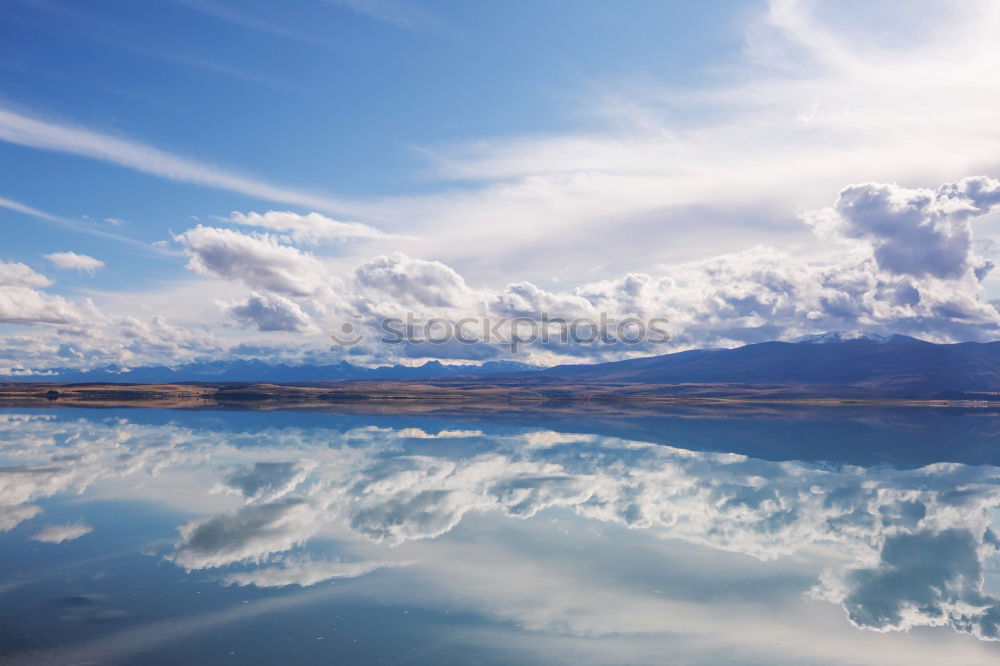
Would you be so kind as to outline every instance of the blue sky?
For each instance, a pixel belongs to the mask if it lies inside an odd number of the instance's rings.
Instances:
[[[251,355],[292,362],[350,356],[361,363],[394,362],[401,352],[373,344],[350,350],[330,348],[325,332],[358,314],[366,325],[404,311],[447,318],[556,315],[665,316],[673,322],[673,349],[790,338],[827,329],[907,333],[941,341],[996,339],[1000,321],[990,266],[995,244],[999,84],[993,80],[998,13],[992,3],[628,2],[484,2],[160,0],[140,3],[13,0],[0,23],[0,218],[4,240],[0,257],[0,368],[164,362]],[[590,348],[526,351],[534,362],[607,359],[621,352]],[[841,192],[853,184],[868,207],[849,207]],[[412,363],[443,353],[424,349],[404,353]],[[494,354],[450,350],[453,362]]]

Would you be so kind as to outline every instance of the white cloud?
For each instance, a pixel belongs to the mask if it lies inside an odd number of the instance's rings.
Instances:
[[[421,240],[398,240],[394,250],[446,263],[474,284],[484,279],[534,282],[572,275],[573,285],[630,271],[651,273],[657,265],[704,259],[708,253],[731,253],[760,243],[785,244],[799,256],[828,256],[831,250],[796,225],[793,210],[824,206],[846,182],[899,182],[908,186],[949,181],[969,173],[993,173],[1000,153],[1000,136],[994,120],[1000,107],[1000,87],[989,66],[1000,54],[995,37],[1000,18],[994,2],[922,3],[919,10],[902,5],[882,9],[882,22],[896,29],[884,33],[819,3],[776,1],[749,22],[744,52],[714,66],[704,85],[679,88],[652,79],[637,85],[612,81],[588,82],[572,112],[589,120],[585,130],[496,138],[486,137],[461,145],[433,146],[434,168],[443,183],[434,194],[375,198],[349,202],[312,198],[230,174],[133,142],[5,111],[4,131],[8,141],[107,159],[166,177],[223,187],[343,215]],[[378,14],[391,4],[354,3]],[[470,181],[448,190],[455,178]]]
[[[847,182],[899,182],[910,185],[948,181],[969,173],[995,172],[1000,136],[994,120],[1000,108],[1000,86],[988,65],[1000,56],[996,38],[1000,15],[993,2],[933,3],[935,12],[907,5],[884,6],[881,23],[910,34],[893,41],[856,19],[867,11],[838,12],[822,3],[777,0],[747,27],[747,49],[732,61],[710,63],[702,84],[678,86],[647,79],[638,82],[590,81],[572,110],[589,121],[584,130],[481,139],[459,145],[432,146],[434,175],[468,180],[463,189],[367,202],[369,217],[386,230],[405,230],[436,248],[432,258],[446,262],[471,280],[495,279],[516,267],[514,279],[549,280],[555,266],[576,277],[592,269],[605,278],[614,270],[650,271],[657,263],[690,261],[760,243],[793,244],[814,257],[828,250],[797,229],[791,211],[822,206]]]
[[[252,288],[300,296],[312,294],[322,287],[326,281],[326,269],[314,256],[287,245],[283,245],[273,236],[266,234],[244,234],[234,230],[199,226],[175,237],[176,241],[182,244],[190,259],[188,268],[198,273],[228,280],[240,280]]]
[[[251,586],[267,588],[295,585],[305,587],[336,579],[356,578],[388,565],[375,562],[316,561],[309,558],[299,558],[285,557],[280,566],[259,568],[248,572],[229,574],[222,579],[226,585]]]
[[[93,531],[94,527],[81,523],[72,523],[68,524],[56,525],[47,527],[34,535],[32,539],[46,543],[53,543],[57,544],[76,539]]]
[[[576,109],[591,120],[586,130],[479,140],[433,148],[435,175],[463,186],[430,194],[344,202],[274,187],[127,140],[0,110],[0,137],[14,143],[93,157],[158,175],[346,215],[357,222],[279,211],[232,213],[231,223],[256,226],[268,234],[199,227],[178,235],[193,271],[249,288],[224,299],[231,304],[212,324],[228,340],[203,346],[235,349],[248,332],[223,328],[227,318],[265,337],[263,357],[333,356],[322,330],[358,313],[368,322],[410,309],[447,318],[505,316],[548,310],[555,316],[612,315],[666,316],[672,323],[673,345],[641,348],[536,348],[524,359],[542,363],[581,358],[600,360],[700,346],[726,346],[837,329],[909,334],[939,341],[982,340],[1000,336],[998,314],[981,283],[992,265],[981,249],[989,230],[973,235],[972,217],[995,209],[997,181],[963,174],[995,173],[1000,144],[995,118],[1000,106],[1000,84],[989,67],[1000,55],[996,38],[1000,12],[992,2],[888,8],[886,18],[907,37],[897,41],[819,3],[776,0],[748,27],[745,52],[699,87],[677,89],[648,80],[637,86],[605,81],[592,84]],[[359,261],[302,250],[303,246],[350,239],[379,241],[399,251]],[[47,318],[28,302],[44,295],[7,294],[5,322],[81,323],[67,313]],[[45,339],[48,350],[67,346],[73,358],[92,358],[69,334]],[[474,359],[495,350],[426,348],[426,353]],[[390,361],[422,350],[370,349],[366,360]],[[2,199],[0,205],[48,220],[67,220]],[[811,209],[813,227],[827,236],[815,238],[794,212]],[[283,331],[300,334],[294,344],[278,340]],[[34,359],[60,360],[36,346]],[[10,337],[11,355],[27,343]],[[195,330],[202,321],[178,321]]]
[[[12,200],[4,198],[0,198],[0,207],[27,215],[36,218],[68,226],[77,226],[77,223],[71,220],[42,211],[22,203]]]
[[[65,298],[25,287],[13,286],[0,286],[0,323],[27,325],[50,324],[78,324],[86,321],[96,313],[91,305],[78,306]]]
[[[46,221],[76,232],[97,236],[139,248],[146,251],[153,256],[165,254],[163,250],[152,245],[125,236],[89,226],[78,221],[49,213],[16,201],[0,197],[0,208],[5,208],[37,219]],[[109,223],[114,218],[108,218]]]
[[[21,263],[10,263],[0,262],[0,287],[10,287],[43,288],[51,285],[52,281],[44,275],[38,273],[26,265]]]
[[[40,368],[71,364],[170,362],[205,354],[217,358],[249,353],[266,360],[332,362],[343,358],[343,350],[331,347],[326,333],[349,320],[368,340],[352,351],[353,362],[391,363],[414,357],[476,359],[510,356],[509,345],[379,345],[381,319],[413,313],[423,321],[438,316],[453,322],[469,316],[480,323],[463,329],[463,334],[477,336],[484,322],[548,314],[550,318],[667,318],[670,344],[602,345],[542,343],[526,347],[517,358],[540,364],[658,354],[694,347],[724,347],[835,330],[906,334],[941,342],[992,339],[1000,335],[1000,313],[987,296],[981,280],[991,266],[973,230],[977,221],[995,210],[996,180],[969,177],[928,191],[874,183],[847,186],[833,206],[805,213],[803,217],[836,253],[824,261],[810,261],[773,247],[757,246],[746,250],[559,289],[547,289],[526,280],[493,287],[472,286],[460,272],[441,262],[394,253],[359,261],[317,255],[294,245],[296,221],[282,227],[288,234],[245,232],[238,229],[197,226],[174,237],[188,255],[191,272],[237,285],[225,292],[204,283],[185,291],[185,311],[198,312],[197,321],[170,323],[156,315],[147,320],[97,311],[92,305],[43,292],[48,279],[22,264],[0,264],[0,317],[5,322],[60,327],[33,341],[7,336],[8,351],[0,354],[4,366]],[[255,331],[254,351],[243,345]]]
[[[901,188],[897,185],[870,183],[850,186],[841,191],[833,208],[816,211],[806,219],[822,234],[864,240],[870,244],[879,267],[890,273],[920,277],[928,275],[943,279],[960,278],[975,270],[981,279],[990,267],[974,255],[972,243],[973,235],[969,220],[987,214],[1000,205],[1000,182],[986,177],[976,177],[942,185],[938,190]]]
[[[263,562],[272,554],[284,552],[312,536],[319,527],[315,509],[302,499],[290,497],[263,504],[251,504],[233,513],[190,522],[180,527],[180,536],[173,553],[167,558],[186,569],[212,568],[239,562]]]
[[[226,488],[236,491],[250,502],[270,502],[288,494],[304,481],[313,465],[307,462],[283,462],[259,461],[251,465],[237,468],[227,475],[223,483]]]
[[[237,321],[247,326],[253,326],[262,331],[314,332],[315,329],[308,314],[294,301],[276,294],[268,295],[254,292],[249,298],[242,302],[236,303],[229,307],[228,312]]]
[[[22,522],[29,520],[42,512],[41,508],[36,505],[28,505],[0,506],[0,532],[8,531],[12,529]]]
[[[13,374],[37,374],[43,372],[39,368],[66,367],[88,368],[109,365],[129,367],[190,361],[199,356],[219,356],[225,348],[205,326],[181,327],[172,324],[162,317],[155,316],[145,320],[131,316],[111,316],[96,308],[90,301],[76,302],[40,291],[13,287],[0,287],[0,322],[36,327],[31,334],[13,333],[0,338],[0,365],[16,370]]]
[[[247,213],[233,212],[230,216],[230,221],[236,224],[262,228],[288,235],[293,242],[303,244],[316,244],[321,242],[344,241],[355,239],[372,239],[389,238],[391,237],[370,226],[354,222],[341,222],[314,212],[302,215],[288,211],[270,211],[263,213],[251,212]]]
[[[163,317],[157,316],[144,320],[131,316],[113,318],[105,332],[94,332],[101,344],[110,345],[124,353],[126,361],[130,357],[137,359],[147,355],[159,354],[163,357],[178,360],[200,354],[217,353],[221,350],[211,331],[200,328],[194,328],[175,326]]]
[[[878,562],[873,568],[859,568],[840,573],[828,571],[812,593],[817,597],[843,604],[850,620],[856,627],[883,632],[904,631],[923,626],[950,626],[957,631],[971,634],[983,640],[1000,640],[1000,598],[983,592],[984,559],[998,551],[997,535],[990,533],[992,542],[966,529],[954,528],[937,531],[926,530],[888,536],[882,545]]]
[[[972,222],[993,210],[997,181],[979,177],[947,183],[934,190],[911,190],[892,185],[868,184],[847,186],[833,207],[805,213],[804,219],[827,240],[851,241],[827,262],[808,262],[779,249],[763,246],[692,262],[661,266],[655,274],[636,273],[556,291],[521,280],[499,288],[473,288],[459,272],[446,264],[395,253],[363,261],[351,270],[336,270],[316,256],[290,245],[293,239],[234,230],[197,227],[177,237],[192,258],[189,267],[200,273],[242,282],[257,292],[228,310],[237,321],[261,331],[307,331],[310,321],[352,320],[370,328],[368,339],[377,340],[380,317],[401,317],[410,311],[425,321],[430,318],[492,320],[539,316],[544,311],[553,319],[598,318],[602,312],[614,319],[629,317],[669,319],[671,345],[538,345],[529,349],[527,359],[542,363],[582,356],[596,360],[657,353],[688,347],[729,346],[835,330],[901,333],[942,341],[990,339],[1000,334],[1000,313],[987,299],[980,281],[992,264],[977,254]],[[469,346],[453,350],[427,346],[426,355],[457,354],[476,359],[483,351]],[[381,352],[419,354],[419,349],[388,349]]]
[[[91,274],[106,267],[104,262],[90,256],[76,253],[71,251],[65,252],[58,252],[45,255],[45,258],[52,262],[56,267],[64,269],[70,269]]]
[[[354,270],[353,279],[360,297],[367,300],[375,307],[380,303],[393,303],[390,308],[397,311],[406,308],[464,308],[469,306],[476,295],[456,271],[442,263],[412,258],[398,253],[390,256],[379,256],[365,262]]]
[[[172,154],[163,150],[134,141],[68,125],[45,121],[7,109],[0,108],[0,141],[46,150],[70,153],[116,164],[166,179],[226,190],[266,200],[290,203],[325,210],[337,209],[343,207],[336,200],[275,186],[263,181],[235,174],[226,170]]]

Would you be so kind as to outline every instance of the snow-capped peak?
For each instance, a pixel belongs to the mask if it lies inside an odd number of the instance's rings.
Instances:
[[[818,344],[825,344],[849,342],[861,341],[872,342],[880,344],[885,344],[910,339],[905,336],[899,335],[893,335],[885,336],[873,333],[856,332],[847,333],[841,332],[830,332],[819,334],[814,334],[803,336],[793,341],[797,343]]]

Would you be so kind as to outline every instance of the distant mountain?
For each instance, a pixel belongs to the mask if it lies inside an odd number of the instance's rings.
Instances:
[[[793,397],[834,397],[978,399],[1000,400],[1000,342],[982,343],[936,344],[901,335],[882,336],[829,333],[805,337],[795,342],[765,342],[732,349],[702,349],[608,363],[558,366],[544,369],[512,361],[488,362],[476,365],[445,365],[435,360],[415,367],[397,365],[371,369],[358,367],[346,362],[327,365],[271,365],[258,360],[211,361],[173,367],[153,366],[124,369],[112,366],[83,371],[58,367],[46,375],[0,376],[0,381],[18,382],[145,383],[235,382],[284,384],[338,381],[434,379],[461,382],[467,377],[490,376],[500,392],[511,388],[552,384],[635,384],[675,386],[664,391],[678,395],[761,395]]]
[[[375,368],[363,368],[344,362],[327,365],[302,365],[270,364],[257,360],[228,360],[184,364],[173,368],[165,366],[145,366],[127,369],[116,366],[109,366],[85,370],[66,368],[52,368],[43,374],[0,376],[0,381],[17,382],[45,381],[50,382],[168,383],[189,382],[245,382],[290,383],[349,380],[415,379],[438,378],[465,375],[487,375],[503,373],[519,373],[538,369],[539,367],[512,361],[492,361],[474,365],[446,365],[433,360],[420,366],[406,366],[398,365]]]
[[[839,332],[827,332],[829,333],[806,335],[793,341],[797,343],[826,344],[860,341],[865,341],[883,344],[898,342],[912,341],[917,339],[906,336],[898,335],[883,336],[876,334],[850,334]]]
[[[986,394],[1000,392],[1000,342],[980,343],[936,344],[901,335],[885,337],[865,336],[851,338],[838,334],[809,337],[799,342],[766,342],[733,349],[694,350],[659,356],[592,365],[565,365],[551,368],[528,375],[578,382],[605,383],[810,385],[852,387],[857,395],[875,395],[889,397],[960,397],[964,394]]]

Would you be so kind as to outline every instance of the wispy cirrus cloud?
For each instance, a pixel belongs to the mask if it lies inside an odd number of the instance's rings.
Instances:
[[[40,210],[14,200],[0,197],[0,207],[27,215],[39,219],[67,226],[78,226],[78,222]]]
[[[93,21],[86,11],[80,11],[75,5],[35,2],[25,2],[24,5],[46,15],[46,28],[64,31],[76,37],[102,45],[120,48],[153,58],[196,68],[219,75],[288,92],[297,91],[287,81],[267,76],[259,72],[233,65],[198,57],[185,50],[151,47],[154,42],[137,40],[130,31],[121,29],[112,24]],[[205,13],[227,21],[266,30],[273,34],[295,33],[234,10],[209,2],[201,3],[185,3]]]
[[[415,3],[411,2],[405,3],[398,0],[325,0],[331,4],[338,5],[358,14],[398,27],[410,29],[433,28],[442,28],[443,24]]]
[[[165,179],[234,192],[263,200],[294,204],[326,211],[343,210],[347,205],[334,199],[283,187],[174,154],[140,142],[69,125],[43,120],[0,107],[0,141],[38,149],[77,155],[111,163]]]
[[[488,137],[431,147],[431,175],[463,186],[419,196],[372,202],[373,219],[384,229],[404,228],[437,249],[432,258],[446,262],[474,278],[509,279],[504,272],[516,261],[521,279],[549,279],[554,266],[577,279],[587,270],[604,277],[618,270],[650,270],[658,263],[698,260],[710,254],[739,251],[756,244],[797,245],[816,258],[828,258],[832,249],[805,235],[793,212],[823,205],[846,183],[879,182],[926,186],[978,173],[996,175],[1000,137],[994,120],[1000,105],[1000,87],[989,69],[1000,55],[996,34],[1000,21],[996,2],[920,3],[920,10],[889,3],[882,8],[886,25],[906,26],[888,36],[824,3],[776,0],[747,26],[743,53],[693,85],[680,86],[661,80],[596,80],[580,91],[574,110],[580,128]],[[614,228],[614,243],[593,243]]]
[[[317,244],[323,242],[340,242],[358,239],[383,239],[392,237],[368,225],[354,222],[344,222],[332,219],[315,212],[303,215],[288,211],[270,211],[259,213],[251,211],[247,213],[233,212],[228,220],[236,224],[262,228],[287,235],[298,243],[309,244]]]
[[[21,263],[14,263],[0,262],[0,287],[13,287],[42,288],[52,285],[52,280]]]
[[[46,212],[14,200],[0,197],[0,207],[41,220],[52,223],[69,230],[101,237],[140,248],[154,255],[166,255],[173,254],[172,250],[152,245],[130,237],[89,226],[80,221]],[[109,222],[115,226],[119,225]]]
[[[220,20],[258,32],[272,35],[295,41],[322,47],[326,45],[323,41],[299,30],[277,24],[273,21],[263,19],[258,17],[211,0],[174,0],[180,4]]]

